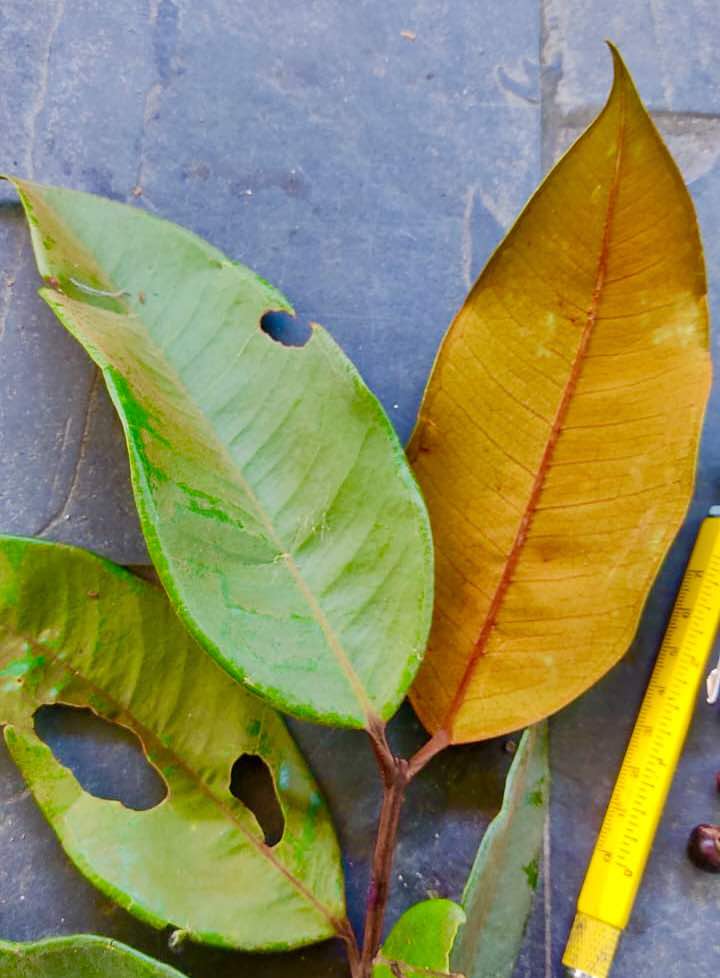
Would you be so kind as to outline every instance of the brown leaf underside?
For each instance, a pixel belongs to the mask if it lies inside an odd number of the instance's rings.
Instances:
[[[539,465],[526,507],[521,519],[516,536],[495,592],[486,621],[475,644],[464,675],[445,720],[444,728],[451,728],[453,719],[463,701],[480,659],[484,653],[525,542],[532,519],[538,505],[547,473],[579,378],[595,324],[607,268],[609,234],[617,196],[625,124],[623,95],[618,131],[615,173],[608,197],[608,207],[597,266],[596,282],[585,325],[581,335],[576,355],[551,428],[547,444]]]
[[[709,358],[702,356],[696,361],[698,350],[693,348],[693,343],[701,347],[702,337],[702,314],[704,310],[704,277],[702,271],[701,251],[698,242],[693,237],[691,205],[680,198],[686,194],[684,187],[678,191],[675,168],[660,143],[660,149],[648,134],[648,127],[652,127],[632,86],[632,83],[616,52],[614,54],[616,72],[615,84],[608,105],[594,125],[602,124],[603,116],[611,110],[617,113],[616,128],[612,146],[614,158],[611,164],[608,155],[608,183],[606,184],[606,204],[595,267],[593,283],[588,282],[590,300],[584,313],[584,323],[572,358],[569,356],[567,374],[547,431],[546,440],[532,471],[506,451],[508,465],[516,463],[520,469],[533,477],[524,501],[518,492],[514,497],[511,486],[510,499],[503,493],[503,476],[497,477],[496,493],[503,502],[500,505],[517,514],[518,523],[511,544],[506,548],[494,585],[494,565],[488,557],[465,558],[461,548],[466,545],[462,526],[473,528],[491,545],[493,543],[488,534],[493,530],[492,515],[482,511],[482,501],[471,515],[484,527],[477,527],[463,508],[468,507],[467,497],[463,498],[462,493],[455,495],[453,480],[461,481],[464,477],[468,482],[474,477],[474,471],[449,473],[443,470],[442,451],[439,458],[434,455],[435,446],[442,440],[453,420],[451,411],[446,404],[451,403],[454,409],[470,416],[471,426],[474,421],[479,426],[487,424],[491,431],[483,429],[488,441],[492,443],[492,419],[481,415],[473,417],[473,390],[460,368],[463,347],[477,359],[477,369],[492,379],[501,392],[532,415],[532,420],[547,421],[532,396],[522,399],[503,385],[502,368],[507,365],[493,363],[492,350],[487,353],[487,363],[472,348],[473,315],[482,318],[488,293],[492,297],[498,275],[502,284],[508,280],[502,278],[504,266],[499,266],[503,259],[503,249],[507,249],[507,262],[528,258],[521,248],[527,246],[530,251],[528,240],[523,241],[523,216],[487,266],[454,322],[439,354],[420,414],[418,424],[407,450],[426,495],[438,542],[438,558],[445,558],[445,565],[438,559],[438,590],[436,595],[436,616],[427,657],[412,693],[413,702],[425,725],[435,733],[435,739],[448,739],[451,743],[493,736],[532,722],[552,712],[584,689],[592,680],[600,677],[625,648],[607,659],[602,668],[592,665],[582,664],[587,673],[597,668],[597,674],[580,686],[562,693],[552,693],[546,699],[549,701],[554,697],[556,702],[550,704],[551,709],[533,703],[527,692],[534,687],[523,675],[523,659],[517,659],[516,690],[508,687],[510,684],[507,676],[496,677],[483,672],[484,709],[488,706],[487,698],[498,694],[510,707],[506,716],[468,718],[467,700],[473,684],[478,685],[478,670],[485,659],[491,639],[496,633],[499,617],[505,606],[509,591],[515,583],[515,576],[554,463],[558,443],[565,427],[587,359],[588,351],[598,326],[599,310],[606,293],[606,282],[611,252],[611,245],[624,165],[633,177],[638,169],[638,158],[645,152],[647,174],[643,177],[651,187],[656,170],[659,175],[656,179],[669,181],[672,198],[667,206],[671,216],[689,217],[686,241],[681,244],[682,273],[679,273],[679,286],[671,281],[669,288],[676,285],[676,291],[669,293],[674,312],[668,314],[665,326],[673,324],[673,313],[678,317],[688,314],[682,302],[686,297],[683,288],[697,300],[691,311],[696,319],[690,319],[689,334],[695,329],[697,335],[692,335],[690,340],[672,340],[663,346],[663,341],[655,339],[655,332],[659,332],[656,314],[663,307],[663,301],[648,310],[640,303],[639,326],[646,327],[647,367],[651,364],[651,356],[669,356],[666,347],[670,347],[671,369],[687,370],[688,375],[681,378],[695,400],[687,405],[690,457],[697,442],[693,443],[693,419],[699,430],[698,408],[702,412],[702,396],[709,386]],[[479,632],[471,648],[467,652],[461,673],[453,671],[452,655],[465,645],[458,622],[468,616],[463,615],[463,603],[455,592],[466,584],[493,585],[483,594],[490,599],[482,623],[478,620]],[[653,575],[673,535],[646,555],[653,574],[646,575],[647,585],[641,595],[637,587],[627,589],[635,600],[632,605],[612,605],[619,614],[626,608],[638,612]],[[515,318],[511,307],[506,307],[507,319],[514,320],[511,330],[516,327],[521,340],[529,333],[533,341],[533,325]],[[647,270],[654,268],[655,260],[642,262],[640,272],[631,271],[626,276],[613,275],[613,285],[622,279],[636,274],[641,276],[641,285],[645,285]],[[633,355],[632,341],[639,334],[638,324],[631,321],[627,329],[625,341]],[[552,186],[553,174],[537,194],[547,193],[542,206],[546,207],[550,192],[558,194],[557,186]],[[697,243],[699,271],[694,278],[693,254],[688,255],[687,241],[690,245]],[[476,582],[468,572],[484,561],[487,573]],[[567,247],[564,253],[558,255],[558,262],[575,265],[572,247]],[[597,427],[609,427],[615,423],[615,414],[601,415]],[[556,295],[558,311],[564,312],[563,305],[574,306],[568,296]],[[662,216],[652,213],[652,198],[649,206],[649,217],[658,225]],[[607,499],[593,499],[593,503],[613,502],[621,497],[617,494]],[[539,290],[537,317],[541,315],[543,298],[542,289]],[[644,488],[640,491],[656,489],[661,493],[670,483]],[[608,568],[608,572],[626,566],[619,559]],[[543,241],[535,239],[531,244],[542,252]],[[631,416],[631,421],[652,422],[653,419]],[[571,208],[572,201],[567,203],[568,213],[564,215],[567,222],[568,215],[576,215]],[[620,220],[626,222],[627,201],[622,210]],[[590,450],[589,464],[596,464],[598,460]],[[458,715],[463,712],[462,729],[457,728]],[[567,156],[581,152],[580,142]],[[651,397],[660,397],[658,390],[650,389]],[[605,315],[611,320],[625,318],[624,316]],[[538,326],[538,343],[545,337]],[[682,319],[675,323],[678,331],[683,328]],[[626,405],[619,394],[620,412]],[[493,264],[502,269],[493,276]],[[468,453],[477,445],[468,441]],[[648,471],[651,463],[646,457],[643,460]],[[600,158],[596,168],[600,171],[604,161]],[[651,434],[640,432],[649,443]],[[579,317],[568,317],[571,326]],[[628,134],[628,121],[631,118],[632,132]],[[448,392],[448,376],[454,387]],[[479,466],[482,463],[474,461],[470,454],[470,463]],[[533,281],[527,288],[532,298]],[[570,501],[565,504],[569,507],[580,504]],[[626,610],[625,617],[629,620],[633,615]],[[517,619],[535,623],[538,619]],[[694,293],[687,281],[696,285]],[[524,697],[527,705],[517,704]],[[685,457],[680,454],[678,468]],[[601,394],[613,388],[601,388]],[[439,399],[442,394],[446,399],[444,404]],[[620,457],[613,457],[610,461],[615,463]],[[591,617],[587,614],[569,617]],[[651,317],[647,324],[642,317]],[[566,342],[567,332],[560,339]],[[664,377],[665,371],[657,375],[658,378]],[[448,642],[455,645],[454,649],[448,647]],[[619,377],[622,380],[622,360]],[[461,516],[451,513],[454,508]],[[540,257],[547,261],[547,253]],[[654,350],[650,342],[658,344]],[[562,353],[570,353],[565,346]],[[629,554],[637,562],[636,554]],[[625,239],[617,245],[619,250]],[[663,256],[656,263],[662,264]],[[453,538],[460,537],[460,544]],[[495,709],[503,711],[503,705]],[[637,252],[642,255],[642,246]],[[582,222],[584,215],[578,214]],[[552,279],[548,285],[552,290]],[[448,611],[457,613],[453,617]],[[648,378],[654,383],[654,376]],[[623,499],[632,493],[625,493]],[[548,615],[548,622],[554,619]],[[543,281],[542,288],[548,287]],[[502,306],[502,296],[498,297]],[[438,623],[443,618],[442,627]],[[681,411],[683,404],[677,406]],[[555,197],[551,202],[556,205]],[[510,356],[506,351],[503,356]],[[522,452],[522,442],[519,443]]]

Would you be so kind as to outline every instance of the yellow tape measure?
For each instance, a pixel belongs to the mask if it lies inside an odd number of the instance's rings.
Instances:
[[[574,978],[607,978],[622,931],[628,922],[684,743],[720,618],[720,507],[713,507],[701,526],[651,678],[607,810],[578,901],[576,915],[562,961]],[[712,703],[717,697],[720,673],[715,669],[708,679],[708,698]]]

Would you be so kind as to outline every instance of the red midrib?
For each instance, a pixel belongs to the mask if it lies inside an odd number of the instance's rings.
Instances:
[[[485,652],[527,537],[531,523],[536,511],[553,455],[581,374],[588,346],[596,323],[599,304],[607,270],[610,231],[617,198],[625,125],[625,106],[624,95],[621,91],[615,169],[608,197],[608,203],[591,302],[576,354],[551,427],[547,443],[543,452],[525,509],[482,628],[473,648],[457,691],[445,716],[441,729],[449,734],[454,720],[463,703],[467,689],[472,680],[478,664]]]

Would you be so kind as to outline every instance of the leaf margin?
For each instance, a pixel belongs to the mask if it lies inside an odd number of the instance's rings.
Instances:
[[[229,261],[221,251],[190,230],[142,209],[85,192],[41,184],[1,172],[0,178],[9,182],[18,193],[28,222],[36,263],[45,283],[38,293],[67,330],[83,347],[100,370],[123,429],[130,465],[131,482],[143,532],[152,560],[177,613],[197,642],[235,679],[279,710],[310,722],[355,729],[377,730],[395,713],[408,693],[425,653],[432,615],[434,591],[434,554],[432,530],[422,494],[390,418],[353,363],[326,329],[313,321],[310,341],[334,357],[327,366],[347,376],[373,413],[373,420],[392,449],[392,460],[395,471],[412,501],[422,552],[425,577],[414,636],[402,670],[398,672],[394,689],[385,695],[385,703],[378,709],[364,710],[360,697],[356,697],[365,717],[352,716],[328,709],[320,713],[301,701],[293,700],[281,686],[268,685],[253,679],[245,669],[204,632],[189,611],[162,544],[151,509],[151,498],[138,439],[134,437],[128,419],[128,389],[123,377],[94,345],[82,337],[59,299],[58,291],[32,198],[32,190],[60,192],[100,200],[110,208],[116,208],[170,228],[185,240],[210,252],[217,261],[257,280],[269,291],[270,298],[264,312],[280,311],[295,314],[292,306],[280,291],[241,263]],[[111,292],[113,284],[106,275],[98,272],[97,283]],[[81,243],[80,248],[94,265],[94,258]]]
[[[546,719],[524,730],[506,779],[501,807],[484,833],[463,892],[462,904],[467,916],[466,925],[459,930],[450,956],[451,965],[471,978],[510,978],[521,947],[535,898],[550,802],[549,725]],[[480,941],[479,951],[483,967],[478,971],[478,955],[475,950],[480,925],[486,927],[493,914],[493,902],[503,901],[503,889],[508,887],[509,869],[525,874],[526,880],[520,879],[520,910],[514,906],[508,923],[501,928],[503,942],[500,969],[496,958],[491,974],[486,968],[492,932]],[[522,831],[528,825],[518,826],[524,807],[530,819],[530,832]],[[498,884],[489,895],[481,889],[483,884],[495,880]],[[476,899],[480,899],[480,922],[474,916]],[[513,841],[513,833],[520,836],[518,842]],[[486,873],[491,877],[490,881],[483,878]],[[498,863],[502,868],[498,874]]]
[[[62,950],[66,948],[70,951],[99,949],[103,948],[111,953],[118,952],[120,956],[138,964],[137,978],[186,978],[183,974],[171,966],[157,960],[115,939],[93,934],[78,934],[46,937],[35,941],[23,942],[8,941],[0,939],[0,978],[17,978],[16,975],[3,974],[2,961],[3,955],[23,955],[31,957],[35,954],[41,955],[46,951]]]

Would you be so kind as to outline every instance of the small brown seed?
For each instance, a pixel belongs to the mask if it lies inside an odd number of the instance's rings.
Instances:
[[[693,829],[688,839],[687,852],[690,859],[697,867],[705,871],[716,873],[720,872],[720,826],[707,824],[700,824]]]

